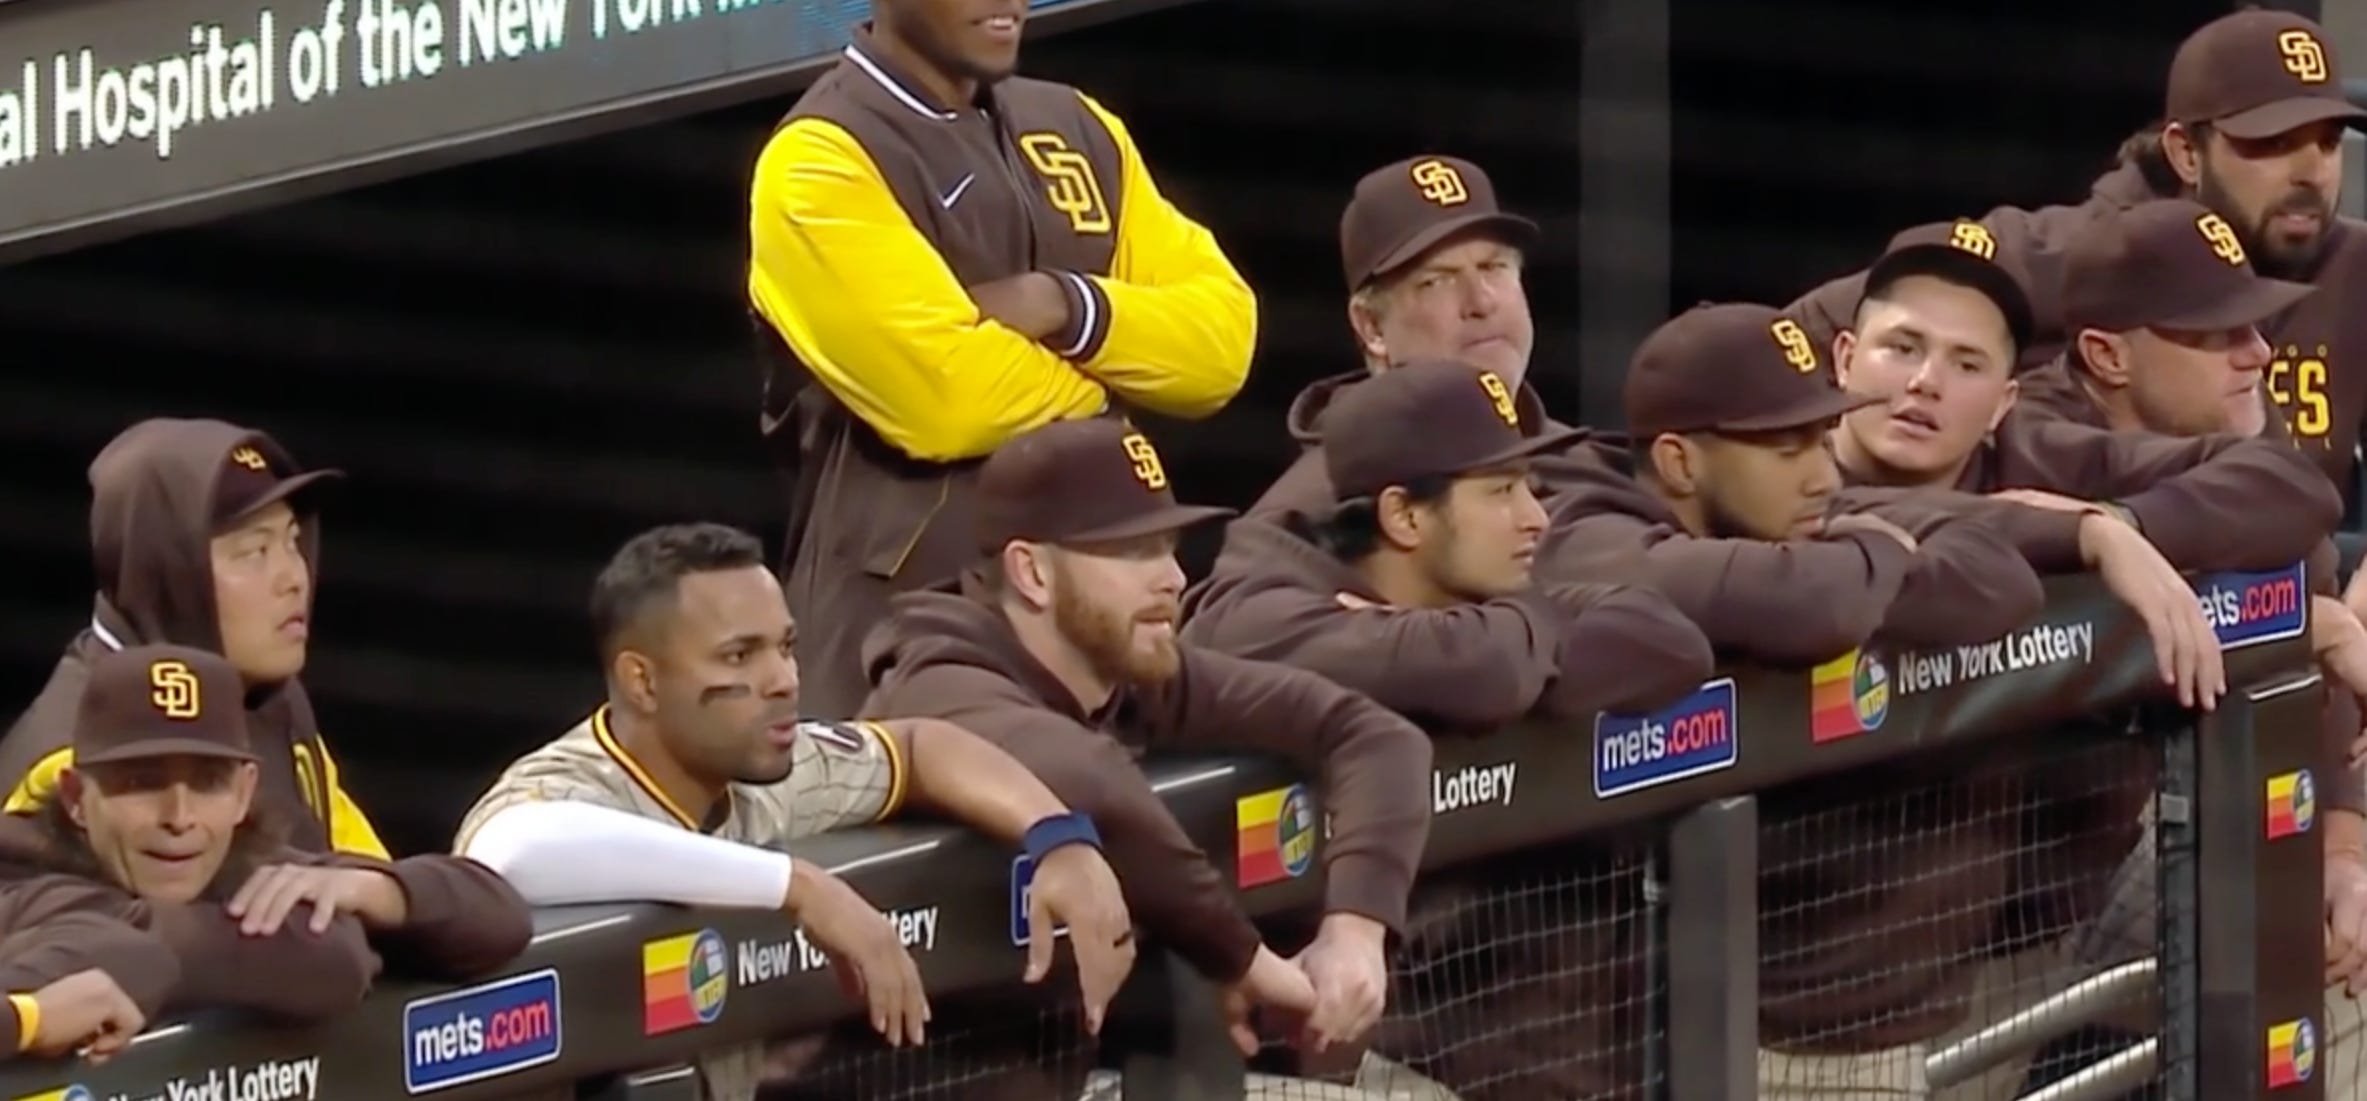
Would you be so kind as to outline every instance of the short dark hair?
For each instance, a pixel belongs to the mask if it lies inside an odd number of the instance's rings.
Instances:
[[[1377,495],[1351,498],[1338,503],[1328,516],[1315,519],[1306,533],[1340,561],[1353,564],[1363,560],[1378,550],[1382,541]],[[1428,504],[1444,499],[1457,479],[1449,475],[1430,475],[1411,479],[1400,487],[1413,504]]]
[[[738,529],[712,522],[660,526],[629,539],[602,570],[592,586],[590,609],[595,639],[603,660],[619,648],[623,635],[641,622],[655,603],[674,601],[682,578],[695,574],[736,570],[765,564],[762,544],[756,537]]]

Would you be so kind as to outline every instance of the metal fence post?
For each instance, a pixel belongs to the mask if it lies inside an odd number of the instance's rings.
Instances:
[[[1667,1040],[1664,1058],[1672,1101],[1747,1101],[1757,1095],[1758,938],[1757,934],[1758,816],[1753,797],[1725,798],[1699,807],[1676,819],[1655,871],[1666,873],[1665,907],[1654,907],[1664,918],[1656,950],[1668,982],[1660,1034]]]
[[[1247,1063],[1230,1038],[1224,1022],[1220,995],[1215,985],[1173,952],[1156,949],[1143,953],[1111,1007],[1103,1029],[1103,1048],[1119,1053],[1126,1101],[1243,1101]]]
[[[2322,848],[2316,830],[2316,777],[2323,681],[2313,672],[2228,694],[2215,712],[2200,719],[2193,738],[2195,772],[2193,894],[2165,896],[2173,909],[2184,904],[2194,909],[2196,998],[2192,999],[2194,1096],[2214,1100],[2274,1096],[2281,1101],[2312,1101],[2323,1096],[2324,1039],[2322,961]]]

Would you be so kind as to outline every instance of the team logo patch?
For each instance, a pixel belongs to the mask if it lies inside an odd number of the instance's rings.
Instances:
[[[2217,213],[2207,212],[2196,219],[2198,231],[2209,245],[2213,254],[2230,266],[2239,267],[2246,263],[2247,258],[2241,243],[2232,227]]]
[[[1979,256],[1984,259],[1994,261],[1997,253],[1997,242],[1987,227],[1977,222],[1959,221],[1952,226],[1949,243],[1951,247]]]
[[[228,461],[252,471],[261,472],[267,470],[267,462],[257,448],[249,446],[241,446],[231,450]]]
[[[2323,83],[2329,79],[2330,71],[2323,45],[2308,30],[2294,29],[2280,33],[2276,41],[2283,67],[2300,82],[2307,84]]]
[[[149,671],[152,705],[167,718],[179,721],[193,720],[202,713],[202,695],[198,679],[188,665],[181,661],[168,659],[152,662]]]
[[[1122,445],[1131,464],[1134,477],[1148,490],[1154,492],[1166,489],[1170,485],[1160,456],[1149,440],[1140,433],[1129,433],[1122,438]]]
[[[1519,419],[1512,394],[1499,376],[1492,372],[1482,371],[1479,375],[1480,386],[1486,394],[1496,415],[1508,426],[1518,429]]]
[[[1781,350],[1785,361],[1796,370],[1804,374],[1814,372],[1819,364],[1813,345],[1801,326],[1789,319],[1780,319],[1771,324],[1770,332]]]
[[[1439,159],[1427,159],[1413,165],[1410,170],[1411,177],[1422,198],[1442,207],[1459,205],[1469,201],[1469,191],[1459,169]]]

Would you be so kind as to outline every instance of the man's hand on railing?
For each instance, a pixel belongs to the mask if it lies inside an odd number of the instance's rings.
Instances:
[[[1261,944],[1247,972],[1238,980],[1223,990],[1221,1003],[1227,1019],[1228,1028],[1237,1046],[1245,1056],[1255,1055],[1262,1043],[1252,1015],[1260,1008],[1271,1010],[1293,1021],[1303,1020],[1315,1010],[1316,995],[1305,972]]]
[[[2211,711],[2228,686],[2223,657],[2215,634],[2202,614],[2193,588],[2139,531],[2108,514],[2090,511],[2079,523],[2079,540],[2082,557],[2104,582],[2144,623],[2150,635],[2158,669],[2165,684],[2174,685],[2181,705]]]
[[[102,1063],[125,1048],[144,1027],[146,1018],[137,1005],[107,972],[94,968],[71,974],[40,987],[31,995],[39,1013],[23,1050],[44,1057],[57,1057],[79,1052],[93,1064]]]
[[[2344,984],[2353,997],[2367,992],[2367,819],[2352,811],[2330,810],[2324,814],[2324,890],[2326,922],[2326,985]]]
[[[794,860],[784,909],[801,927],[808,940],[826,954],[849,996],[868,1002],[870,1024],[893,1046],[923,1044],[930,1011],[917,967],[888,918],[842,880],[808,861]]]
[[[1025,982],[1038,983],[1049,971],[1056,954],[1055,929],[1065,924],[1076,960],[1087,1030],[1098,1036],[1108,1004],[1128,976],[1136,955],[1135,935],[1118,880],[1097,848],[1073,843],[1051,851],[1038,866],[1030,889],[1029,938]]]
[[[2367,699],[2367,629],[2345,603],[2332,597],[2312,596],[2309,620],[2312,648],[2331,691],[2347,691],[2356,696]],[[2367,753],[2367,731],[2355,732],[2351,745],[2349,762],[2354,768]]]
[[[312,908],[308,927],[316,934],[325,933],[340,914],[352,914],[368,929],[381,930],[399,927],[407,916],[408,900],[392,875],[374,870],[317,865],[278,864],[257,869],[226,904],[227,913],[241,921],[241,931],[250,936],[274,936],[298,906],[309,902]]]
[[[1318,1054],[1337,1044],[1353,1044],[1365,1036],[1379,1021],[1387,1000],[1386,928],[1369,917],[1344,912],[1326,915],[1315,940],[1292,961],[1306,974],[1315,995],[1314,1008],[1302,1031],[1300,1045]]]

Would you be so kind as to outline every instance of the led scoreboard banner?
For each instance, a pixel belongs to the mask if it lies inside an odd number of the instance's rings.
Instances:
[[[12,0],[0,3],[0,261],[373,179],[770,94],[829,65],[869,9],[868,0]],[[1032,31],[1135,11],[1174,0],[1030,0]]]

